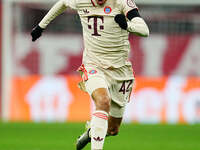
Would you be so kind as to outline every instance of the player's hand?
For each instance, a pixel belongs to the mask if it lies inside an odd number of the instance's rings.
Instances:
[[[114,18],[115,22],[118,23],[121,28],[125,30],[127,29],[127,23],[125,15],[121,14],[117,14]]]
[[[36,27],[32,29],[31,34],[33,43],[35,41],[41,36],[44,29],[42,29],[38,24]]]

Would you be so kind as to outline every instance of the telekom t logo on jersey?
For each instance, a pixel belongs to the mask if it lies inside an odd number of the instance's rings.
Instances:
[[[93,24],[94,25],[88,25],[88,29],[93,29],[94,31],[92,35],[93,36],[101,36],[98,32],[98,27],[101,31],[102,29],[103,31],[104,27],[103,25],[96,23],[99,21],[101,21],[102,24],[104,23],[104,19],[103,16],[88,16],[88,23],[92,22],[91,20],[93,20]]]

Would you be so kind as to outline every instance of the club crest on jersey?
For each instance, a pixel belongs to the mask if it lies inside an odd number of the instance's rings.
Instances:
[[[89,74],[96,74],[98,72],[95,70],[91,70],[90,69]]]
[[[134,1],[132,0],[127,0],[127,5],[130,7],[135,8],[136,7]]]
[[[107,6],[104,8],[104,12],[107,14],[110,14],[112,10],[111,7]]]

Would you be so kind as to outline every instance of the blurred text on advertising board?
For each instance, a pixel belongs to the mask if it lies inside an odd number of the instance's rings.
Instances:
[[[8,120],[15,121],[33,121],[37,122],[44,121],[50,122],[55,121],[68,121],[72,122],[77,121],[79,122],[89,120],[91,112],[94,108],[90,98],[87,93],[82,92],[77,86],[80,78],[76,76],[51,76],[47,77],[37,76],[28,76],[26,77],[15,77],[12,82],[11,100],[9,107],[9,116]],[[127,107],[124,117],[124,122],[153,123],[195,123],[200,122],[200,78],[189,78],[177,77],[173,77],[149,78],[137,77],[135,85],[130,102]]]

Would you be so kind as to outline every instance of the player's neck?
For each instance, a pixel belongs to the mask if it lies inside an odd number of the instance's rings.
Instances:
[[[97,5],[101,6],[105,6],[103,5],[105,4],[107,0],[95,0],[97,4]]]

